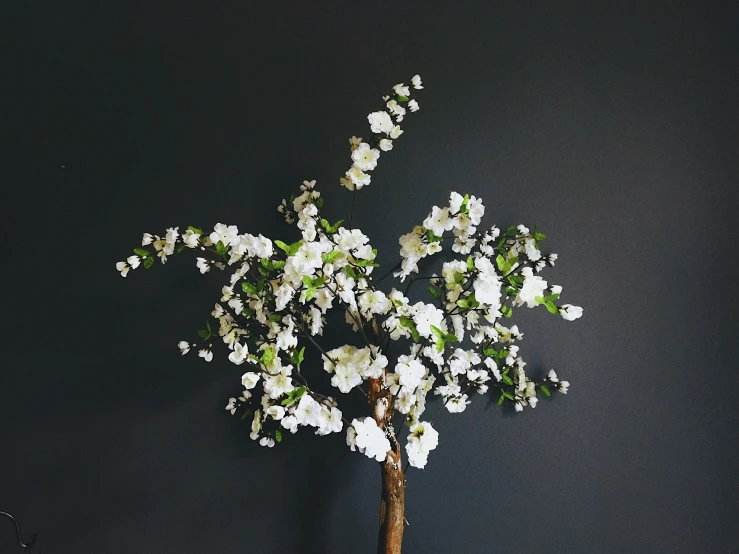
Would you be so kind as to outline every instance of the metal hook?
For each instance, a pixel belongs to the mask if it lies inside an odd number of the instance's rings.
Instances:
[[[31,540],[27,544],[23,541],[21,529],[19,524],[15,517],[8,513],[0,510],[0,515],[8,517],[14,524],[16,529],[17,537],[18,541],[20,545],[26,552],[30,554],[31,548],[35,543],[37,538],[37,534],[32,534]]]

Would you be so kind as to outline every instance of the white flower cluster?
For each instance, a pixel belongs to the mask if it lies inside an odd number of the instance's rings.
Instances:
[[[348,393],[355,387],[361,385],[364,379],[378,379],[382,377],[388,362],[387,358],[379,352],[379,348],[373,345],[363,348],[358,348],[348,345],[343,346],[329,351],[324,355],[324,369],[329,373],[333,374],[331,384],[343,393]]]
[[[381,151],[387,152],[393,148],[393,143],[403,132],[399,125],[403,120],[408,110],[412,112],[418,111],[419,106],[416,100],[410,98],[410,86],[400,83],[393,87],[393,95],[383,97],[387,109],[370,113],[368,118],[373,136],[368,142],[363,142],[361,138],[353,137],[349,140],[351,151],[352,165],[340,181],[341,185],[353,191],[370,184],[371,176],[368,172],[376,168]],[[411,84],[414,89],[423,89],[420,76],[416,75],[411,79]]]
[[[418,262],[423,258],[441,251],[445,233],[451,232],[455,239],[451,249],[455,252],[462,254],[469,254],[476,243],[475,235],[485,210],[483,203],[474,196],[463,196],[453,191],[450,196],[450,202],[448,207],[441,208],[434,206],[431,212],[424,221],[422,226],[416,226],[412,232],[400,237],[400,253],[402,260],[401,269],[394,274],[400,277],[402,281],[413,272],[418,272]]]
[[[425,468],[430,451],[438,446],[438,433],[428,421],[422,421],[429,393],[440,398],[449,413],[461,413],[471,402],[470,395],[492,393],[518,411],[537,405],[539,394],[566,393],[569,385],[552,370],[544,379],[534,380],[527,376],[517,342],[524,337],[516,325],[503,325],[515,308],[540,306],[570,322],[582,316],[582,308],[569,304],[557,305],[563,287],[550,284],[538,274],[557,260],[556,254],[543,255],[539,246],[545,235],[522,226],[478,231],[486,207],[474,196],[451,193],[447,207],[434,206],[421,225],[399,239],[401,260],[395,276],[409,281],[405,293],[395,289],[385,294],[374,280],[377,252],[360,230],[327,221],[321,215],[323,200],[313,181],[304,181],[298,195],[282,201],[278,209],[289,223],[296,223],[300,238],[292,244],[240,232],[236,226],[218,223],[210,234],[191,226],[181,235],[178,227],[169,228],[163,237],[145,234],[140,248],[115,268],[124,276],[141,265],[148,269],[157,261],[188,249],[197,250],[196,265],[201,273],[231,267],[233,271],[212,312],[213,323],[198,332],[199,341],[177,343],[182,355],[194,350],[208,363],[213,359],[213,344],[220,336],[232,364],[252,366],[241,378],[242,394],[229,399],[226,410],[252,416],[252,438],[267,448],[282,440],[283,432],[309,426],[318,436],[347,430],[347,445],[380,462],[398,446],[391,417],[399,413],[410,430],[404,449],[411,466]],[[373,137],[368,143],[351,138],[353,166],[341,183],[353,191],[369,183],[368,171],[374,170],[381,151],[387,151],[402,132],[397,124],[419,105],[410,99],[410,86],[399,83],[385,100],[387,110],[369,114]],[[313,390],[301,369],[307,345],[317,348],[332,386],[345,395],[358,388],[374,402],[372,417],[344,418],[334,398]],[[323,349],[316,340],[323,335],[327,311],[339,308],[363,345]],[[459,256],[443,263],[439,275],[414,277],[420,260],[441,250],[445,240],[452,240],[451,251]],[[412,303],[406,295],[412,283],[425,278],[431,300]],[[404,341],[406,347],[389,360],[392,341]],[[413,88],[422,89],[418,75],[412,79]]]

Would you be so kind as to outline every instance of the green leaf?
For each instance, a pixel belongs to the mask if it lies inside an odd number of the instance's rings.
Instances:
[[[354,259],[353,264],[359,267],[379,267],[379,264],[376,263],[372,260],[360,260]]]
[[[200,229],[193,226],[188,226],[187,230],[191,231],[199,235],[203,235],[203,231]]]
[[[428,291],[434,298],[438,300],[442,298],[442,294],[441,290],[435,287],[431,286],[432,287],[428,287]]]
[[[176,254],[178,254],[182,252],[187,246],[185,243],[180,243],[182,244],[179,244],[176,250]]]
[[[547,397],[551,396],[551,393],[546,385],[541,384],[540,383],[539,388]]]
[[[454,275],[454,280],[456,284],[462,284],[465,280],[465,274],[461,272],[455,270]]]
[[[228,247],[221,241],[217,241],[219,242],[215,245],[217,254],[222,256],[226,254],[228,250]]]
[[[460,207],[460,213],[464,213],[465,214],[469,212],[468,206],[469,198],[469,194],[465,194],[463,200],[463,202]]]
[[[306,391],[306,387],[302,386],[297,389],[295,389],[287,393],[287,397],[281,401],[281,406],[289,406],[299,400]]]
[[[343,269],[348,278],[349,277],[355,279],[360,275],[352,266],[347,266]]]
[[[431,324],[430,328],[433,334],[438,338],[443,340],[445,335],[443,331],[437,327],[432,325]]]
[[[302,278],[302,281],[305,286],[315,288],[323,285],[325,281],[324,277],[320,276],[315,278],[312,278],[309,276],[304,275]]]
[[[268,318],[269,321],[274,322],[279,322],[282,320],[282,316],[279,314],[271,314]]]
[[[409,101],[409,97],[408,96],[400,95],[396,95],[396,100],[399,102],[407,102]]]
[[[417,329],[414,321],[410,317],[402,315],[400,318],[400,326],[410,329],[412,337],[414,342],[418,342],[420,339],[420,334]]]
[[[505,394],[501,394],[497,402],[497,405],[502,405],[506,397],[505,398]]]
[[[512,401],[516,400],[515,399],[514,395],[508,391],[502,391],[502,394],[507,398]]]
[[[199,337],[204,340],[207,340],[210,336],[209,332],[206,330],[199,330],[198,333]]]
[[[280,443],[282,440],[282,434],[281,430],[277,429],[276,431],[275,429],[275,438],[276,442]]]
[[[147,257],[143,262],[144,267],[147,269],[151,268],[154,264],[154,258],[152,257]]]
[[[302,362],[304,359],[305,346],[300,349],[294,349],[291,354],[291,362],[299,369]]]
[[[258,267],[258,270],[261,275],[265,277],[269,276],[270,271],[263,267]]]
[[[321,224],[328,234],[333,234],[337,232],[344,220],[340,220],[332,225],[325,219],[321,219]]]
[[[252,414],[251,410],[247,410],[242,414],[241,419],[242,421],[246,419]]]
[[[435,242],[439,242],[443,240],[442,237],[440,237],[434,234],[431,230],[427,230],[425,234],[426,234],[427,241],[431,243]]]
[[[512,385],[513,383],[512,379],[507,375],[502,375],[502,378],[503,382],[509,385]]]
[[[332,252],[324,254],[323,253],[321,257],[324,264],[328,263],[332,263],[341,253],[341,251],[339,250],[333,250]]]
[[[306,301],[309,301],[313,299],[317,291],[318,290],[314,287],[308,287],[310,288],[306,289],[305,298]]]
[[[295,255],[300,247],[302,242],[299,241],[290,245],[288,245],[282,241],[278,240],[273,241],[276,246],[285,252],[287,257]]]
[[[560,312],[557,307],[551,300],[559,296],[560,295],[549,295],[551,296],[543,297],[539,296],[535,297],[535,301],[540,304],[544,305],[550,313],[556,315]]]
[[[274,351],[271,347],[267,347],[263,352],[263,353],[260,360],[262,364],[267,365],[274,359],[274,355],[275,355]]]
[[[285,260],[280,260],[274,261],[267,259],[261,259],[261,265],[266,269],[270,271],[275,271],[273,270],[281,269],[285,264]]]
[[[474,269],[474,260],[472,256],[468,256],[467,261],[467,268],[470,272],[471,271]]]
[[[496,258],[496,264],[501,272],[505,275],[509,273],[512,269],[514,265],[518,262],[518,257],[514,257],[507,260],[500,254]]]
[[[506,318],[510,318],[512,315],[512,308],[511,308],[507,306],[502,306],[500,309],[501,314]]]
[[[254,285],[248,282],[249,281],[242,280],[241,284],[242,290],[248,294],[252,294],[253,295],[257,293],[257,287]]]
[[[312,202],[320,209],[323,207],[324,201],[323,197],[319,197]]]
[[[247,307],[244,307],[242,314],[243,315],[248,318],[249,318],[255,315],[256,311],[252,309]]]
[[[153,254],[148,250],[141,248],[134,248],[134,253],[139,256],[143,258],[144,258]]]

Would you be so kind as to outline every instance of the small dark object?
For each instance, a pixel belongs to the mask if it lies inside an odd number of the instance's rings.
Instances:
[[[30,541],[26,543],[23,540],[21,529],[19,524],[15,517],[8,513],[0,510],[0,515],[8,517],[15,525],[18,541],[20,545],[24,550],[26,552],[30,554],[31,552],[31,548],[35,543],[37,538],[37,534],[33,534]]]

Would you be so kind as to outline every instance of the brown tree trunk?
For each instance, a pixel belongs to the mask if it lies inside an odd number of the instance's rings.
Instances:
[[[402,465],[400,445],[396,440],[392,426],[393,406],[393,399],[388,390],[382,390],[381,379],[370,379],[369,401],[373,408],[373,414],[378,426],[385,430],[391,444],[391,449],[385,461],[381,463],[382,484],[377,554],[400,554],[404,529],[404,506],[405,480]]]
[[[380,521],[377,554],[400,554],[401,550],[404,528],[404,503],[405,481],[399,453],[393,452],[381,466],[382,476],[382,487],[380,511]],[[399,444],[396,448],[399,452]]]

